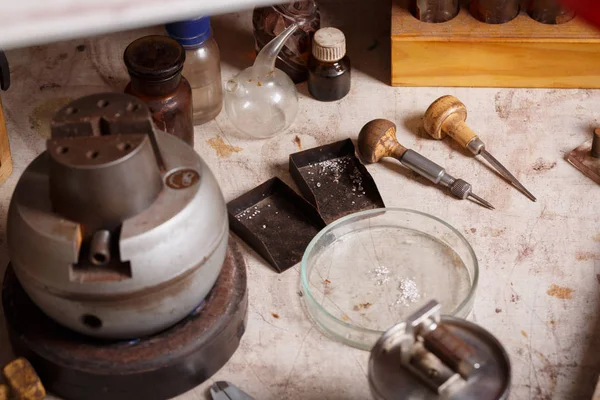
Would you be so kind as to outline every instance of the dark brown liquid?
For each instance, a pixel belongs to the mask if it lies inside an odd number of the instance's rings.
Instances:
[[[159,83],[142,81],[138,78],[132,78],[132,82],[127,85],[124,92],[139,98],[148,105],[154,122],[157,128],[177,137],[193,147],[194,143],[194,135],[192,101],[192,92],[188,81],[180,75],[173,78],[175,82],[168,81]]]
[[[131,82],[125,87],[125,92],[139,98],[148,105],[154,122],[157,128],[175,136],[181,139],[193,147],[194,138],[193,123],[192,91],[189,83],[181,74],[185,58],[185,49],[171,37],[151,35],[137,39],[126,48],[123,58],[131,78]]]
[[[350,90],[351,86],[351,65],[350,60],[347,56],[336,62],[330,63],[320,62],[311,56],[308,63],[309,70],[308,89],[312,96],[319,101],[336,101],[346,96]]]

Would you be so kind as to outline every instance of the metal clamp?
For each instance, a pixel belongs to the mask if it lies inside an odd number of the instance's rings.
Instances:
[[[406,322],[405,332],[400,339],[402,348],[401,363],[435,392],[441,395],[448,395],[461,389],[466,385],[466,381],[481,365],[474,350],[441,324],[440,326],[440,313],[441,305],[435,301],[431,301],[408,318]]]
[[[371,350],[368,379],[372,395],[377,400],[403,400],[408,399],[431,400],[506,400],[509,394],[511,375],[510,361],[502,344],[488,332],[477,325],[462,319],[440,314],[440,305],[435,301],[431,301],[404,321],[397,324],[384,333]]]

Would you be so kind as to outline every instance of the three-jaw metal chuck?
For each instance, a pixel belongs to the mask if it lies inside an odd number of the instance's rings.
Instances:
[[[190,313],[202,300],[213,286],[224,262],[228,239],[228,224],[224,199],[213,174],[193,149],[177,138],[154,128],[148,108],[138,99],[124,94],[107,93],[92,95],[76,100],[57,112],[51,126],[52,137],[47,142],[47,149],[28,166],[19,181],[10,205],[7,236],[12,267],[25,291],[46,314],[61,324],[84,334],[103,338],[128,339],[150,335],[170,327]]]
[[[52,136],[45,151],[28,166],[18,183],[10,205],[7,236],[11,261],[2,284],[2,300],[9,336],[14,352],[30,360],[47,390],[63,398],[94,400],[163,399],[176,396],[203,382],[220,369],[236,351],[246,327],[248,306],[246,271],[244,261],[235,243],[229,240],[225,202],[214,177],[207,166],[191,147],[179,139],[154,128],[148,108],[138,98],[114,93],[88,96],[75,101],[59,111],[52,122]]]

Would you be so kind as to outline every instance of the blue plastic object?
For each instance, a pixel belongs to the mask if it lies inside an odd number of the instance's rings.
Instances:
[[[195,19],[171,23],[165,25],[166,30],[170,37],[178,41],[183,47],[193,47],[201,44],[210,37],[211,30],[210,23],[210,17],[206,16]]]

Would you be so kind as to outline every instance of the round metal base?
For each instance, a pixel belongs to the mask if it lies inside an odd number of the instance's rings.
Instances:
[[[66,399],[104,400],[137,399],[164,399],[176,396],[202,383],[219,370],[235,352],[246,327],[248,303],[247,296],[247,280],[245,263],[234,241],[231,239],[222,271],[215,285],[203,303],[193,313],[171,328],[153,336],[126,342],[107,342],[81,335],[59,325],[44,314],[30,299],[23,290],[10,266],[7,270],[2,290],[2,297],[11,343],[16,354],[27,358],[33,365],[47,390]]]

